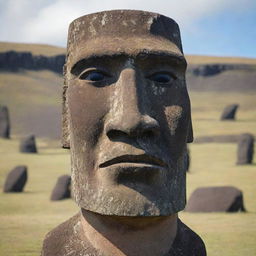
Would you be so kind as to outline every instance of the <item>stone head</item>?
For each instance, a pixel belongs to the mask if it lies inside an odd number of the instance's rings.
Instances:
[[[185,206],[186,196],[185,169],[186,144],[193,140],[189,97],[187,91],[185,79],[186,63],[182,49],[179,28],[175,21],[165,16],[150,12],[127,10],[113,10],[87,15],[79,18],[72,22],[69,29],[63,97],[63,146],[70,149],[72,174],[73,194],[76,202],[81,208],[105,215],[130,216],[167,216],[182,210]]]

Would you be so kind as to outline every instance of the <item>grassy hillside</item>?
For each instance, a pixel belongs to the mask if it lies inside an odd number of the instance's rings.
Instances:
[[[188,64],[216,64],[220,63],[229,64],[246,64],[255,65],[256,63],[256,59],[254,58],[233,57],[223,57],[213,56],[195,55],[186,55],[186,57]]]
[[[61,118],[61,101],[62,85],[63,81],[61,76],[49,71],[25,71],[17,73],[0,73],[0,104],[9,106],[11,121],[11,132],[12,136],[23,136],[29,134],[34,134],[41,137],[46,137],[55,139],[60,137]],[[214,135],[236,133],[236,134],[247,131],[256,135],[256,131],[254,121],[256,118],[256,107],[255,103],[256,95],[256,87],[255,90],[248,90],[244,92],[240,89],[239,91],[221,91],[207,90],[203,91],[195,90],[190,90],[190,95],[192,106],[192,115],[193,119],[195,136]],[[234,122],[219,122],[220,115],[225,106],[237,102],[240,106],[237,112],[237,121],[240,126],[234,126]]]
[[[32,54],[36,55],[40,55],[51,56],[61,54],[65,54],[65,48],[48,45],[40,44],[15,43],[7,42],[0,42],[0,52],[4,52],[12,50],[20,52],[26,51],[30,51]],[[186,55],[186,58],[189,64],[209,64],[218,63],[235,64],[233,63],[240,64],[250,64],[255,65],[256,63],[256,59],[252,58],[232,57],[221,57],[213,56],[193,55]]]
[[[0,187],[2,191],[5,178],[8,172],[17,165],[24,164],[28,166],[28,181],[24,193],[16,194],[5,194],[0,191],[0,256],[34,256],[39,255],[43,238],[48,231],[77,212],[78,208],[71,199],[58,202],[51,202],[49,198],[57,177],[70,172],[69,152],[60,148],[60,143],[58,139],[60,135],[61,98],[62,76],[49,71],[31,71],[21,70],[17,73],[9,72],[0,72],[0,104],[9,106],[12,125],[11,140],[0,139]],[[254,156],[254,164],[249,166],[235,166],[237,145],[233,143],[226,144],[222,143],[200,144],[189,144],[191,155],[191,167],[190,172],[187,176],[187,197],[191,194],[194,189],[200,186],[231,185],[238,187],[243,191],[247,213],[224,213],[196,214],[182,212],[179,217],[205,240],[208,256],[227,256],[256,255],[256,205],[255,200],[256,188],[255,183],[256,169],[255,152]],[[256,86],[252,76],[246,80],[247,74],[241,78],[233,77],[234,73],[227,71],[220,75],[193,80],[194,78],[188,77],[188,83],[193,82],[193,87],[189,85],[193,119],[194,135],[199,136],[229,134],[252,133],[256,136]],[[50,46],[40,46],[36,45],[0,43],[0,52],[8,49],[24,51],[30,49],[35,54],[54,55],[60,53],[63,49]],[[39,154],[22,154],[18,152],[19,142],[19,137],[32,133],[41,137],[37,141],[39,149]],[[255,64],[256,59],[223,58],[200,56],[188,56],[189,63],[196,64],[221,62]],[[226,104],[240,103],[236,121],[219,121],[221,113]],[[245,86],[249,81],[253,85],[244,90]],[[241,77],[241,72],[236,74]]]
[[[4,52],[13,50],[14,51],[21,52],[25,52],[29,51],[34,55],[39,55],[52,56],[61,54],[65,54],[65,49],[61,47],[52,46],[50,45],[40,44],[36,44],[18,43],[4,42],[0,42],[0,52]]]
[[[11,130],[12,136],[18,135],[23,136],[27,134],[34,134],[42,137],[59,138],[60,131],[61,113],[62,82],[62,77],[59,75],[50,71],[21,71],[16,73],[10,72],[0,72],[0,104],[8,106],[11,120]]]
[[[40,137],[59,138],[60,134],[61,92],[62,82],[62,76],[49,71],[33,71],[21,70],[18,72],[0,72],[0,104],[9,106],[12,126],[12,136],[21,136],[32,133]],[[204,77],[197,77],[188,72],[187,79],[188,87],[191,93],[193,114],[194,118],[199,117],[203,111],[207,111],[209,118],[214,118],[217,120],[226,104],[232,103],[236,103],[240,104],[240,108],[246,112],[245,120],[239,120],[241,123],[241,130],[248,127],[252,131],[252,126],[250,122],[251,118],[255,116],[255,112],[251,111],[254,107],[256,88],[256,71],[235,71],[229,70],[214,76]],[[64,53],[64,48],[57,47],[46,45],[7,43],[2,42],[0,45],[0,52],[8,50],[22,51],[26,51],[30,50],[33,54],[43,54],[47,56]],[[188,62],[194,64],[212,63],[221,62],[237,64],[241,63],[252,64],[256,64],[256,59],[198,56],[187,56]],[[195,125],[196,134],[204,135],[206,133],[211,135],[229,132],[222,130],[222,124],[216,124],[216,129],[205,129],[205,121],[201,119],[198,125],[199,131]],[[210,97],[218,98],[220,104],[216,105],[214,100]],[[231,124],[229,129],[234,129]],[[240,111],[238,109],[238,118]],[[237,132],[241,132],[238,128]]]

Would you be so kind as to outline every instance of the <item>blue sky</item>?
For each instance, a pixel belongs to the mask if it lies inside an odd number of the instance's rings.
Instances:
[[[187,31],[181,35],[183,35],[184,50],[189,53],[197,53],[214,55],[239,56],[256,57],[256,3],[253,8],[249,8],[241,12],[237,12],[230,10],[224,10],[219,13],[205,17],[197,21],[196,27],[199,29],[195,33]]]
[[[157,12],[173,18],[177,21],[180,26],[182,37],[184,52],[187,54],[193,54],[223,56],[233,56],[252,57],[256,58],[256,0],[156,0],[152,1],[144,0],[127,0],[125,1],[115,0],[34,0],[0,0],[0,41],[22,42],[33,43],[41,43],[61,46],[65,47],[66,43],[67,31],[69,23],[74,19],[85,14],[104,10],[117,9],[136,9]]]

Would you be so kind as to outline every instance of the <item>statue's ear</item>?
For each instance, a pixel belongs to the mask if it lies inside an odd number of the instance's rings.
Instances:
[[[187,139],[187,143],[192,143],[193,141],[193,130],[191,116],[190,114],[189,123],[188,132]]]
[[[65,148],[69,149],[70,147],[70,136],[69,119],[68,109],[67,98],[67,88],[69,88],[65,85],[64,84],[63,91],[63,95],[62,112],[62,147]]]

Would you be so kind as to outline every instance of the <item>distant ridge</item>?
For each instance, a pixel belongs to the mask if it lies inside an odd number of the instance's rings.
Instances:
[[[51,56],[65,54],[66,49],[64,48],[50,45],[42,44],[36,44],[20,43],[4,42],[0,42],[0,52],[14,51],[19,52],[24,52],[29,51],[34,55],[38,55]],[[194,55],[186,55],[187,62],[190,64],[196,65],[201,64],[241,64],[256,65],[256,58],[252,58],[232,57],[218,57],[214,56]]]
[[[43,55],[49,57],[57,55],[65,54],[65,48],[59,47],[54,46],[45,44],[36,44],[20,43],[4,42],[0,42],[0,52],[14,51],[19,52],[31,52],[31,54],[36,55]]]

